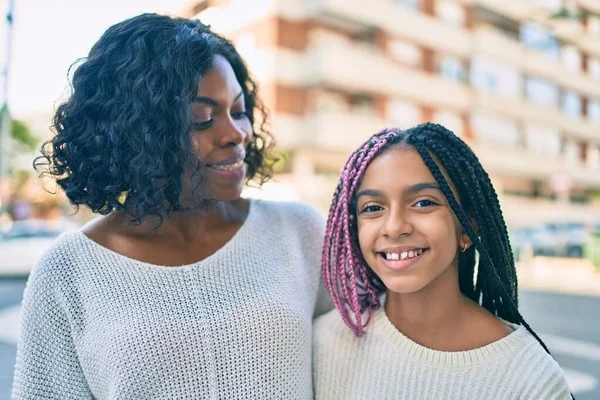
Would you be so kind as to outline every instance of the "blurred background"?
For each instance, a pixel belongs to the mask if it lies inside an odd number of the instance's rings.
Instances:
[[[270,199],[307,201],[326,212],[341,168],[349,153],[370,135],[387,126],[405,128],[427,121],[442,123],[471,145],[489,173],[499,194],[518,262],[522,313],[545,340],[562,366],[578,399],[600,399],[600,0],[127,0],[105,0],[102,5],[80,0],[1,0],[0,73],[2,116],[0,139],[0,399],[9,397],[18,333],[22,292],[31,267],[59,233],[76,228],[93,216],[84,210],[75,213],[52,183],[39,180],[31,165],[42,141],[51,136],[49,128],[52,111],[67,93],[67,67],[79,57],[84,57],[106,28],[122,19],[147,11],[199,18],[234,42],[260,86],[259,95],[272,113],[272,130],[288,163],[279,167],[276,178],[261,190],[248,189],[245,195]]]

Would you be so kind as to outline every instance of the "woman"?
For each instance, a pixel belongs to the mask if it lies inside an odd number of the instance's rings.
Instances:
[[[321,215],[307,206],[246,200],[240,197],[244,184],[252,179],[260,184],[271,177],[267,152],[273,141],[263,128],[266,114],[256,98],[256,88],[234,46],[199,22],[145,13],[109,28],[74,73],[72,95],[55,113],[56,136],[48,143],[36,165],[55,178],[73,205],[84,205],[102,216],[77,231],[63,235],[38,263],[29,280],[24,299],[22,333],[18,351],[13,397],[17,399],[225,398],[230,399],[269,398],[312,399],[311,362],[310,356],[312,319],[317,307],[318,267],[325,222]]]

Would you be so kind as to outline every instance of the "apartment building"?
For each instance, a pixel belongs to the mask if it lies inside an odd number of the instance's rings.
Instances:
[[[260,95],[272,113],[272,127],[280,149],[288,156],[289,164],[277,180],[295,189],[298,197],[327,208],[339,171],[351,150],[373,133],[387,126],[405,128],[426,121],[440,122],[468,141],[490,174],[500,194],[507,219],[512,226],[548,221],[600,221],[600,2],[592,0],[192,0],[182,15],[199,18],[234,41],[260,85]]]

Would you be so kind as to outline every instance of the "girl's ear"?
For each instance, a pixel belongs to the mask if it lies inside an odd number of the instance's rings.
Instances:
[[[463,226],[461,236],[459,242],[460,251],[465,252],[468,248],[472,246],[473,244],[472,240],[471,240]],[[474,217],[469,217],[469,220],[473,229],[478,236],[480,235],[479,231],[479,227]]]

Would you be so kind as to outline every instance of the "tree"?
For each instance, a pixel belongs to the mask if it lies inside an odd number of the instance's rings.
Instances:
[[[18,145],[25,149],[31,151],[35,150],[39,143],[39,139],[33,134],[29,128],[24,122],[19,120],[13,119],[11,129],[11,135],[12,139],[16,141]]]

